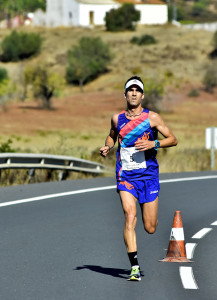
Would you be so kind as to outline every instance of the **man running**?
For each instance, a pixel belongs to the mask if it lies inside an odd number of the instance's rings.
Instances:
[[[137,210],[136,205],[137,200],[141,206],[144,228],[149,234],[153,234],[156,230],[158,222],[158,197],[160,188],[159,183],[159,169],[156,157],[158,148],[163,148],[176,146],[178,142],[172,131],[168,128],[159,114],[142,107],[141,103],[144,96],[144,86],[140,77],[134,76],[127,80],[125,84],[125,94],[127,109],[113,116],[111,120],[111,127],[110,132],[105,141],[105,146],[100,149],[100,153],[104,158],[114,146],[118,137],[117,161],[116,168],[117,188],[121,201],[125,216],[124,233],[124,239],[129,258],[131,265],[131,273],[128,280],[141,280],[140,268],[137,258],[137,246],[135,229],[137,220]],[[159,131],[164,138],[160,141],[156,138]]]

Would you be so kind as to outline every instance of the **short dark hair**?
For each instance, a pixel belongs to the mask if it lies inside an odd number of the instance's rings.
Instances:
[[[144,85],[143,81],[142,80],[139,76],[134,76],[130,77],[125,83],[124,88],[124,90],[126,85],[129,81],[134,80],[138,80],[139,81]],[[126,95],[128,91],[128,88],[125,92]]]

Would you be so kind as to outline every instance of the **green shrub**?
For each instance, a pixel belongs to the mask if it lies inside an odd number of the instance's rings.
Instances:
[[[79,44],[72,47],[68,52],[68,60],[69,64],[66,70],[66,78],[68,83],[79,83],[82,91],[84,84],[90,81],[95,78],[100,74],[106,71],[107,65],[111,59],[111,55],[109,46],[102,41],[100,37],[94,38],[84,37],[80,39]]]
[[[11,147],[12,141],[13,140],[9,139],[7,141],[0,144],[0,153],[5,153],[16,152],[14,151],[16,150]]]
[[[3,80],[8,79],[8,73],[6,69],[4,68],[0,68],[0,84]]]
[[[4,38],[1,45],[2,49],[2,55],[1,60],[5,62],[12,61],[16,61],[28,58],[40,52],[40,51],[42,40],[40,35],[35,33],[28,33],[22,32],[18,33],[15,29],[12,33]]]
[[[140,37],[135,36],[129,41],[133,44],[142,45],[146,45],[155,44],[157,42],[155,38],[152,35],[146,34],[144,35],[143,35]]]
[[[194,89],[190,89],[192,90],[188,93],[188,97],[198,97],[200,94],[198,90],[199,89],[192,88]]]
[[[130,3],[126,3],[117,9],[113,9],[111,10],[107,13],[105,18],[106,28],[109,31],[118,31],[131,30],[135,30],[135,22],[139,21],[140,19],[140,12],[135,9],[134,5]]]
[[[207,69],[203,79],[203,84],[205,85],[205,89],[209,92],[212,92],[214,87],[216,87],[217,85],[217,64],[215,63],[211,65],[207,68]]]
[[[193,17],[196,17],[203,16],[203,15],[205,12],[206,11],[206,7],[203,3],[199,2],[197,3],[196,3],[193,5],[191,13]]]
[[[159,112],[159,103],[162,98],[164,91],[163,83],[162,82],[158,82],[155,80],[151,79],[147,79],[145,80],[144,81],[144,98],[142,102],[142,106],[151,110],[156,111],[154,112]]]

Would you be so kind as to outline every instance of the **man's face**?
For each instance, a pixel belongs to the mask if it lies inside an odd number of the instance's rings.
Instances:
[[[131,107],[136,107],[140,104],[141,104],[142,99],[144,98],[144,94],[141,91],[137,86],[134,86],[130,87],[130,88],[125,96],[126,100],[127,100],[127,104]]]

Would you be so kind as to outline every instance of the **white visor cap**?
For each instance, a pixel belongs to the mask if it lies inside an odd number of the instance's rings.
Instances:
[[[144,91],[144,87],[143,83],[136,79],[134,79],[130,80],[130,81],[126,83],[125,87],[125,91],[126,93],[127,89],[130,89],[128,88],[134,85],[136,85],[143,91]]]

